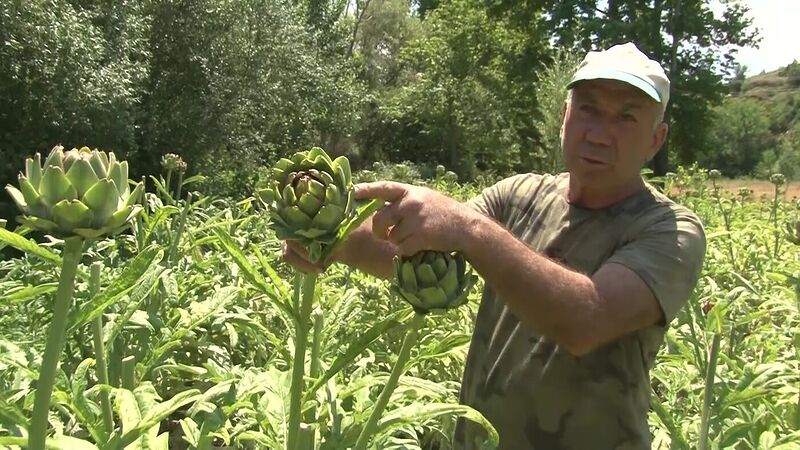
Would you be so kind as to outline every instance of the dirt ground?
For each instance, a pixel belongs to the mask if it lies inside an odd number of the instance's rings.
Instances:
[[[722,188],[731,192],[737,193],[740,187],[747,187],[753,190],[755,198],[759,198],[762,194],[766,194],[771,198],[774,194],[774,185],[768,181],[758,180],[722,180],[718,183]],[[785,189],[784,200],[791,201],[796,198],[800,198],[800,182],[793,182],[786,184]]]

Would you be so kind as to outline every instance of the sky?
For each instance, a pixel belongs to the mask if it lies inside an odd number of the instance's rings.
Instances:
[[[737,61],[748,68],[746,75],[750,76],[758,74],[763,70],[768,72],[790,64],[795,60],[800,61],[800,0],[746,0],[742,1],[750,8],[750,14],[754,21],[754,26],[759,29],[762,39],[758,49],[752,48],[740,48],[737,54]]]

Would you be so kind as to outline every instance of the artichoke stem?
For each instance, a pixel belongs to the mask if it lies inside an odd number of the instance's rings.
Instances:
[[[171,194],[171,185],[172,169],[168,169],[166,178],[165,183],[165,190],[170,196]]]
[[[136,388],[136,361],[135,356],[131,355],[122,359],[122,388],[132,391]]]
[[[48,419],[51,397],[60,358],[65,342],[65,335],[68,313],[72,300],[74,288],[74,281],[78,264],[81,258],[84,240],[80,237],[70,237],[65,240],[65,245],[59,283],[55,300],[52,319],[48,332],[47,340],[38,379],[28,445],[29,450],[44,450],[48,428]]]
[[[713,336],[706,375],[703,403],[701,417],[699,447],[700,450],[706,450],[708,447],[708,438],[710,422],[710,417],[712,412],[711,407],[713,400],[713,391],[716,368],[720,347],[721,333],[716,332]]]
[[[102,313],[93,320],[93,339],[96,363],[96,371],[99,383],[105,385],[109,385],[108,373],[105,355]],[[99,392],[101,405],[103,425],[106,439],[113,433],[114,424],[111,405],[108,390]],[[90,296],[93,297],[99,293],[101,264],[96,262],[90,266]]]
[[[178,177],[178,181],[176,189],[176,193],[175,200],[177,204],[180,200],[182,192],[182,188],[184,176],[184,172],[180,172]]]
[[[319,377],[321,365],[320,357],[322,332],[324,323],[322,310],[317,306],[312,313],[314,326],[312,337],[312,344],[310,358],[310,378],[315,379]],[[316,423],[316,407],[312,407],[306,412],[305,420],[310,423]]]
[[[169,250],[168,261],[173,264],[178,254],[178,247],[182,238],[183,233],[185,228],[186,218],[188,214],[191,204],[192,196],[190,192],[187,198],[187,201],[182,211],[179,219],[177,231],[175,233]]]
[[[371,414],[362,430],[353,450],[365,450],[381,416],[393,392],[396,388],[401,374],[405,371],[405,367],[410,357],[411,348],[417,343],[418,331],[424,322],[425,313],[416,312],[411,322],[405,337],[396,362],[384,388],[374,406]]]
[[[295,351],[292,366],[292,375],[289,417],[286,445],[287,450],[297,450],[298,438],[300,430],[302,407],[302,399],[304,395],[305,356],[315,288],[318,276],[316,273],[305,273],[302,277],[301,299],[295,336]]]

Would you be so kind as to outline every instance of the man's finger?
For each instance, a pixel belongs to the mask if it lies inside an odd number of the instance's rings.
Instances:
[[[382,199],[388,202],[394,202],[407,194],[407,185],[400,183],[388,181],[377,181],[379,182],[364,183],[358,184],[354,186],[354,191],[355,199],[359,200],[368,199]]]
[[[379,239],[386,239],[389,228],[396,225],[402,221],[402,217],[400,214],[398,204],[392,203],[375,213],[372,219],[372,231],[375,237]]]
[[[408,238],[412,234],[414,227],[414,218],[406,217],[402,219],[389,230],[388,234],[387,239],[394,244],[399,244]]]
[[[304,249],[301,246],[299,251],[293,247],[296,247],[290,243],[292,241],[284,241],[282,251],[283,249],[282,256],[285,262],[303,272],[310,273],[318,273],[322,271],[322,268],[308,260]]]

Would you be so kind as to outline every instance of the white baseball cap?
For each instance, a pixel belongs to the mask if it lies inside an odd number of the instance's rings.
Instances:
[[[657,61],[651,59],[639,50],[635,44],[629,43],[616,45],[606,50],[589,52],[579,66],[568,84],[567,89],[572,88],[577,82],[596,79],[609,79],[623,81],[639,89],[661,104],[662,111],[666,109],[669,99],[670,82],[663,69]]]

